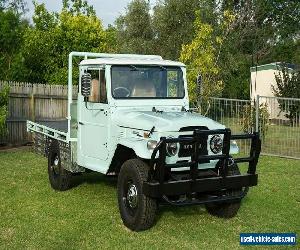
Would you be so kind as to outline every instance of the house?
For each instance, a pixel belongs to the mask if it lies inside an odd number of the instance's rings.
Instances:
[[[250,68],[251,76],[250,96],[252,101],[257,99],[257,95],[261,96],[260,101],[259,99],[260,104],[265,103],[267,106],[271,120],[278,119],[283,120],[287,120],[285,113],[281,112],[279,107],[278,100],[274,95],[272,85],[276,88],[277,84],[274,76],[279,74],[283,65],[289,67],[287,68],[291,70],[295,69],[296,65],[292,64],[285,64],[278,62],[268,64],[256,66]]]

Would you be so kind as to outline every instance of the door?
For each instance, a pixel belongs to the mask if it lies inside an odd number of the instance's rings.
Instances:
[[[81,101],[79,124],[79,134],[80,158],[84,161],[83,165],[92,169],[97,170],[103,167],[103,163],[108,159],[108,132],[109,134],[108,125],[108,115],[109,113],[107,101],[106,84],[105,72],[104,68],[87,68],[81,70],[91,74],[92,78],[91,87],[91,95],[87,98],[87,102],[84,102],[83,97]]]

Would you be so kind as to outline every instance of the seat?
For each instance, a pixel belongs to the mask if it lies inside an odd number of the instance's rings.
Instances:
[[[91,82],[91,95],[89,97],[89,102],[99,102],[100,100],[100,85],[99,80],[95,79],[94,78]]]
[[[156,97],[156,90],[154,84],[150,81],[146,79],[145,79],[138,81],[134,86],[131,93],[131,97]]]

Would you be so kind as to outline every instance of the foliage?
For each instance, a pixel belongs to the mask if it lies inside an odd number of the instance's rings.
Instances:
[[[254,102],[254,105],[245,105],[241,113],[241,121],[242,131],[245,133],[251,133],[255,130],[256,124],[256,106]],[[263,103],[259,105],[259,111],[258,121],[259,119],[258,130],[263,140],[266,136],[268,130],[269,120],[270,115],[268,111],[268,107],[266,103]]]
[[[167,59],[176,60],[180,57],[180,55],[182,44],[186,44],[190,43],[193,38],[194,34],[194,28],[193,24],[195,20],[196,16],[196,12],[199,8],[200,0],[187,0],[183,1],[179,0],[166,0],[164,1],[159,1],[155,7],[153,11],[153,23],[152,21],[153,29],[155,34],[153,43],[155,44],[153,51]]]
[[[0,136],[1,136],[5,135],[6,131],[6,125],[7,109],[8,101],[9,87],[7,86],[5,86],[0,89]]]
[[[117,29],[113,26],[112,25],[108,25],[108,27],[105,32],[106,32],[106,39],[107,47],[107,51],[111,53],[117,53],[118,51],[118,41],[117,39],[118,33]]]
[[[20,15],[10,9],[5,11],[0,11],[0,45],[1,43],[0,50],[0,73],[2,80],[6,80],[10,78],[12,73],[12,64],[14,63],[14,59],[20,48],[22,44],[23,40],[23,33],[27,26],[27,22],[22,20]]]
[[[202,77],[201,99],[208,100],[208,97],[221,95],[223,87],[223,82],[220,77],[219,56],[223,43],[230,29],[231,24],[235,17],[229,12],[224,12],[221,22],[220,29],[217,33],[210,24],[204,23],[201,19],[200,12],[197,12],[197,16],[194,25],[195,31],[196,33],[191,43],[183,46],[182,48],[180,60],[181,60],[188,65],[188,79],[190,99],[192,102],[197,100],[198,102],[200,92],[197,88],[195,80],[200,73]]]
[[[44,4],[39,4],[34,1],[35,11],[33,17],[34,26],[28,26],[27,22],[22,19],[21,15],[10,9],[0,12],[0,41],[3,45],[0,50],[0,72],[4,80],[28,81],[35,82],[63,84],[67,83],[67,74],[68,54],[73,50],[97,52],[116,51],[116,34],[115,29],[111,28],[106,32],[103,27],[92,6],[88,5],[87,1],[79,0],[63,0],[63,7],[62,11],[58,13],[50,12],[46,9]],[[77,65],[79,61],[74,61],[74,80],[78,80],[76,76],[78,69]],[[14,1],[6,1],[7,3]]]
[[[300,2],[296,0],[259,0],[249,1],[235,0],[221,1],[199,0],[159,0],[151,12],[144,8],[143,17],[130,24],[134,31],[138,26],[143,32],[137,35],[140,39],[136,41],[134,36],[125,36],[131,30],[124,27],[125,19],[133,20],[135,16],[139,16],[140,9],[134,9],[118,19],[117,26],[118,43],[121,52],[149,52],[159,54],[168,59],[176,60],[180,57],[182,45],[190,44],[193,38],[197,36],[198,31],[193,24],[196,18],[196,12],[203,25],[211,27],[213,36],[223,36],[222,21],[225,13],[230,13],[234,18],[230,26],[230,32],[228,32],[219,49],[218,62],[218,78],[223,84],[222,97],[249,99],[250,75],[249,70],[250,66],[278,61],[286,61],[300,64],[300,35],[298,27],[300,26]],[[146,40],[142,35],[146,29],[155,33]],[[194,87],[189,93],[194,93]]]
[[[31,26],[23,19],[26,11],[26,0],[0,0],[0,75],[3,80],[11,80],[41,82],[52,81],[56,83],[66,82],[66,63],[67,54],[73,50],[151,54],[159,54],[168,59],[177,60],[182,57],[182,46],[191,45],[201,32],[206,35],[202,42],[208,42],[207,46],[203,46],[201,50],[208,51],[205,55],[199,54],[192,57],[213,61],[209,76],[204,75],[204,83],[209,78],[219,87],[211,92],[226,97],[244,99],[249,99],[249,85],[250,78],[249,67],[261,64],[279,61],[284,61],[300,65],[300,0],[255,0],[251,1],[235,0],[222,1],[200,0],[158,0],[152,10],[148,0],[133,0],[129,3],[125,14],[116,19],[115,26],[111,26],[104,30],[94,8],[85,0],[63,0],[63,9],[58,13],[52,13],[46,10],[45,6],[35,2],[35,12]],[[197,98],[194,83],[190,80],[192,102]],[[225,13],[230,13],[230,24],[227,28],[223,26],[226,17]],[[200,69],[197,65],[195,70],[191,66],[187,69],[195,71],[189,78],[194,78]],[[195,24],[200,21],[202,28]]]
[[[152,50],[153,42],[153,33],[150,14],[149,15],[150,7],[149,2],[145,0],[134,0],[129,3],[125,15],[122,15],[116,20],[117,38],[118,43],[120,52],[125,53],[151,54]]]
[[[273,92],[277,97],[294,98],[300,98],[300,70],[293,70],[289,69],[287,65],[283,64],[281,67],[281,71],[278,72],[278,74],[275,74],[275,77],[277,85],[276,86],[272,86]],[[290,102],[283,100],[278,99],[280,110],[285,113],[285,116],[290,119],[291,123],[298,121],[299,124],[300,110],[300,101]]]
[[[221,71],[221,77],[224,81],[225,87],[223,94],[224,97],[249,99],[249,80],[250,76],[249,71],[249,67],[257,65],[279,61],[284,61],[296,63],[300,63],[300,48],[299,44],[300,32],[298,27],[300,26],[300,1],[296,0],[256,0],[252,1],[232,0],[222,1],[221,10],[229,10],[233,12],[235,16],[234,27],[224,44],[220,59]]]
[[[10,11],[0,12],[0,42],[1,44],[0,51],[3,55],[4,53],[8,54],[12,54],[16,49],[21,39],[20,28],[20,21],[21,23],[19,16],[14,13],[13,11],[9,10]]]
[[[21,13],[25,13],[27,11],[26,6],[26,2],[23,0],[0,0],[0,11],[9,10],[13,11],[20,14]]]
[[[35,8],[34,21],[35,27],[27,29],[24,35],[24,45],[21,50],[22,55],[24,59],[24,64],[25,70],[29,73],[26,78],[27,81],[36,82],[46,82],[60,84],[67,84],[67,74],[68,54],[72,51],[79,51],[102,52],[108,50],[108,45],[106,41],[106,34],[104,29],[100,20],[88,10],[85,12],[89,15],[84,15],[72,9],[70,11],[64,8],[60,13],[49,13],[43,4],[39,4],[35,3]],[[75,66],[74,76],[79,75]],[[75,76],[74,79],[78,80]]]
[[[73,15],[79,15],[92,16],[96,16],[96,13],[93,6],[88,4],[87,0],[63,0],[63,9],[66,10]]]
[[[58,24],[58,15],[55,13],[51,13],[47,11],[44,4],[39,4],[36,2],[34,2],[34,6],[35,10],[33,15],[34,29],[42,31],[47,31],[47,30],[55,28]],[[30,29],[31,31],[32,27],[30,27]]]

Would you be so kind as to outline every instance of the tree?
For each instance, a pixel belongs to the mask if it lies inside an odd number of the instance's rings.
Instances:
[[[6,131],[6,120],[7,114],[8,96],[9,90],[8,86],[3,86],[1,90],[0,88],[0,136],[1,136],[5,135]]]
[[[23,35],[24,31],[28,25],[27,21],[22,20],[21,15],[10,9],[4,11],[0,11],[0,45],[1,43],[0,50],[0,72],[2,80],[8,80],[12,73],[12,66],[14,62],[14,59],[19,51],[23,41]]]
[[[118,51],[118,43],[117,39],[118,33],[117,28],[112,25],[108,25],[108,28],[106,30],[106,41],[108,45],[108,52],[113,53],[119,52]]]
[[[186,0],[182,1],[178,0],[159,0],[151,12],[149,0],[133,0],[128,4],[126,13],[118,18],[115,23],[117,31],[118,44],[120,52],[150,54],[158,54],[167,59],[178,60],[182,45],[190,42],[193,37],[193,23],[195,19],[195,11],[202,7],[201,3],[205,0]]]
[[[33,1],[35,10],[33,15],[34,29],[42,31],[46,31],[53,28],[58,25],[58,14],[56,13],[51,13],[47,11],[44,4],[39,4],[36,2],[34,2]]]
[[[222,92],[223,86],[223,82],[220,76],[219,58],[224,41],[231,29],[231,25],[235,17],[229,12],[224,12],[222,19],[220,21],[220,29],[218,32],[213,29],[212,25],[202,22],[200,12],[198,12],[194,23],[194,27],[196,32],[192,42],[183,46],[180,59],[188,65],[188,79],[190,98],[192,102],[199,101],[199,91],[195,83],[195,80],[200,73],[202,76],[202,87],[201,98],[205,100],[212,96],[219,96]]]
[[[0,11],[9,10],[11,10],[19,14],[25,13],[27,11],[26,6],[26,4],[24,0],[0,0]]]
[[[177,60],[180,56],[181,49],[182,45],[191,42],[194,34],[194,26],[193,26],[196,16],[196,10],[200,9],[200,0],[187,0],[183,1],[179,0],[165,0],[163,1],[159,1],[154,8],[153,21],[153,27],[155,34],[155,53],[162,55],[165,58],[173,60]]]
[[[66,10],[73,15],[80,15],[91,16],[95,16],[96,14],[96,13],[93,6],[88,4],[89,3],[85,0],[63,0],[63,10]]]
[[[234,29],[229,35],[224,44],[220,59],[221,76],[224,81],[225,85],[223,96],[227,97],[249,99],[249,67],[256,65],[278,61],[285,61],[289,62],[300,63],[300,59],[297,53],[299,54],[299,38],[300,32],[298,27],[300,26],[300,2],[297,0],[258,0],[249,1],[235,0],[222,1],[221,10],[228,10],[232,11],[235,17]]]
[[[278,61],[285,61],[300,64],[300,19],[300,0],[253,0],[249,1],[237,0],[220,1],[216,0],[159,0],[153,10],[153,16],[149,12],[149,4],[144,0],[135,0],[130,3],[126,14],[117,19],[117,36],[121,52],[159,54],[168,59],[176,60],[182,55],[181,50],[183,44],[190,44],[199,31],[195,29],[196,10],[201,23],[212,28],[211,37],[223,36],[222,23],[224,13],[230,13],[235,17],[232,21],[230,31],[222,41],[217,54],[218,79],[223,82],[224,88],[221,96],[232,98],[249,99],[250,87],[250,75],[249,70],[251,66]],[[146,40],[144,34],[150,34]],[[142,8],[142,3],[148,7]],[[139,15],[143,9],[143,15]],[[193,89],[190,94],[193,96]]]
[[[127,7],[126,13],[117,18],[116,22],[117,36],[119,51],[125,53],[151,54],[153,50],[153,32],[150,13],[150,6],[148,1],[144,0],[132,0]]]
[[[34,28],[28,28],[24,36],[24,45],[22,49],[23,64],[28,73],[26,77],[26,81],[35,82],[62,84],[67,84],[67,76],[68,54],[72,51],[82,51],[101,52],[109,50],[106,40],[107,38],[101,22],[96,15],[92,14],[87,6],[83,5],[88,10],[83,11],[86,15],[80,13],[81,7],[79,12],[73,10],[75,4],[83,3],[80,1],[72,1],[73,5],[67,10],[65,5],[63,9],[60,13],[51,13],[47,11],[44,5],[35,3]],[[74,68],[74,82],[78,82],[78,66]],[[74,62],[74,67],[79,63]]]
[[[277,86],[272,86],[273,92],[277,97],[292,98],[300,98],[300,69],[295,69],[293,70],[287,67],[289,65],[283,64],[280,71],[275,76]],[[296,122],[296,124],[299,124],[300,114],[300,101],[292,101],[290,102],[282,99],[278,99],[280,110],[285,113],[285,117],[289,118],[292,123]]]

